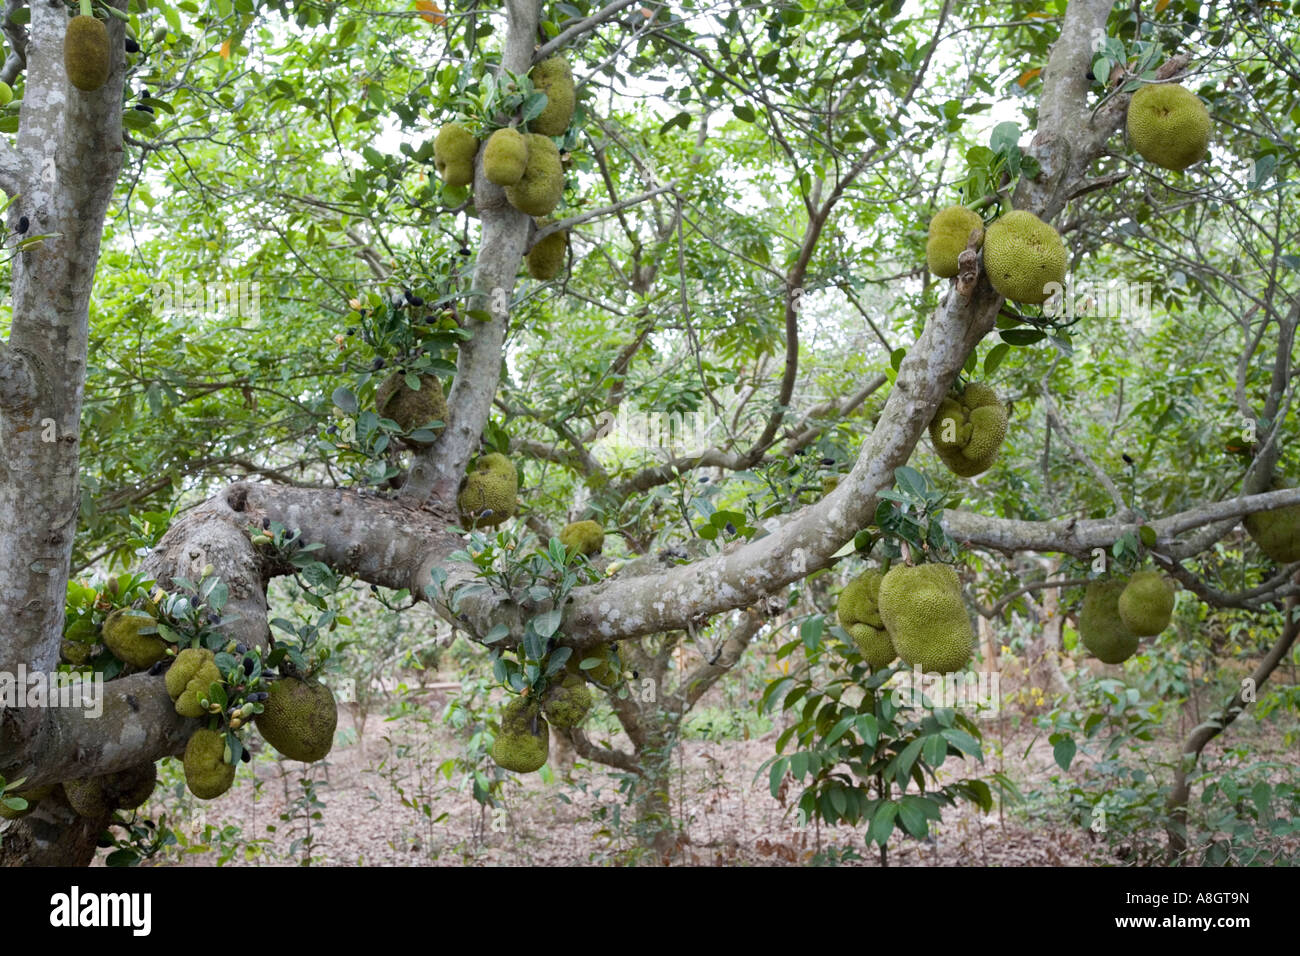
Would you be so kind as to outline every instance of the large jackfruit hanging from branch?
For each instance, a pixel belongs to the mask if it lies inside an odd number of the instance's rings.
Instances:
[[[1197,96],[1178,84],[1167,83],[1142,86],[1131,97],[1126,123],[1129,140],[1144,159],[1166,169],[1181,171],[1200,161],[1207,153],[1211,131],[1211,120],[1205,105]]]
[[[841,592],[837,604],[837,614],[840,624],[849,633],[865,662],[874,670],[888,666],[898,655],[879,611],[878,602],[880,587],[885,575],[878,569],[871,569],[847,584]]]
[[[1057,230],[1028,211],[1018,210],[1008,213],[990,225],[985,235],[983,250],[984,267],[990,282],[999,294],[1015,302],[1041,305],[1050,296],[1049,285],[1063,286],[1066,274],[1067,252]]]
[[[910,666],[919,667],[923,672],[945,674],[963,669],[971,658],[975,643],[975,635],[964,602],[957,573],[950,565],[933,563],[914,566],[896,565],[884,577],[879,588],[879,613],[899,657]]]

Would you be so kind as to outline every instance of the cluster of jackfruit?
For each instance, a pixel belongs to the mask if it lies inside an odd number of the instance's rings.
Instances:
[[[1057,231],[1050,225],[1028,211],[1016,210],[1004,215],[991,224],[985,234],[983,249],[984,268],[992,285],[1000,295],[1017,302],[1041,305],[1049,296],[1047,286],[1052,283],[1064,285],[1067,261],[1066,249]]]
[[[549,136],[530,132],[527,136],[527,157],[522,174],[517,181],[504,187],[507,200],[518,210],[534,217],[548,216],[558,205],[563,195],[565,179],[559,150]]]
[[[1079,634],[1086,648],[1098,659],[1109,664],[1120,664],[1136,652],[1139,642],[1138,638],[1125,623],[1119,612],[1119,601],[1127,583],[1123,578],[1096,579],[1088,584],[1078,620]]]
[[[543,713],[551,725],[561,730],[571,729],[577,726],[584,720],[592,705],[592,695],[581,676],[568,672],[561,682],[550,684],[540,698]]]
[[[152,761],[125,770],[98,777],[72,779],[63,782],[64,794],[71,808],[81,816],[90,818],[105,817],[115,809],[133,810],[139,807],[149,798],[157,783],[156,766]]]
[[[957,396],[944,399],[929,427],[930,435],[937,453],[948,468],[960,477],[972,477],[987,471],[995,461],[1007,431],[1007,411],[992,388],[981,383],[971,382]]]
[[[895,651],[904,662],[925,672],[945,674],[963,669],[971,658],[975,643],[975,635],[964,604],[956,571],[951,566],[943,564],[925,564],[915,566],[897,565],[885,574],[879,585],[878,598],[879,614]]]
[[[1126,125],[1130,141],[1144,159],[1166,169],[1181,171],[1198,162],[1207,153],[1211,129],[1211,121],[1205,105],[1197,96],[1178,84],[1163,83],[1144,86],[1135,92],[1130,101]]]
[[[1244,520],[1244,525],[1249,535],[1262,552],[1273,561],[1279,564],[1288,564],[1300,560],[1300,504],[1249,514]],[[1274,490],[1279,490],[1282,486],[1274,484]]]
[[[285,676],[270,685],[263,712],[255,717],[255,723],[263,738],[286,758],[312,763],[324,758],[331,749],[337,722],[337,706],[332,693],[324,684]]]
[[[213,799],[225,793],[233,783],[236,770],[234,765],[225,761],[226,741],[224,733],[204,728],[194,732],[188,740],[183,758],[183,765],[187,786],[193,795],[201,799]]]
[[[94,92],[101,88],[108,79],[111,64],[108,33],[104,23],[92,16],[80,15],[69,20],[65,34],[63,51],[65,71],[70,83],[82,92]]]
[[[20,810],[12,809],[0,800],[0,819],[9,820],[15,820],[26,816],[34,810],[39,802],[53,792],[54,785],[46,785],[21,791],[10,791],[5,794],[9,797],[19,797],[27,801],[27,806]]]
[[[447,186],[458,187],[467,186],[472,183],[474,175],[474,163],[478,150],[479,140],[462,125],[457,123],[449,123],[441,127],[434,140],[434,157],[436,170]]]
[[[120,660],[134,667],[143,669],[165,659],[170,645],[155,633],[151,634],[141,633],[151,628],[156,628],[157,621],[146,612],[130,608],[119,608],[108,615],[102,626],[102,640],[110,652]]]
[[[1078,619],[1079,632],[1085,646],[1097,659],[1109,664],[1120,664],[1137,652],[1140,637],[1157,635],[1167,627],[1171,619],[1175,598],[1174,588],[1158,571],[1139,571],[1127,579],[1120,577],[1093,580],[1086,588],[1084,600]]]
[[[457,501],[462,521],[466,526],[487,527],[499,525],[515,514],[517,506],[518,478],[514,465],[501,453],[491,453],[479,457],[462,482]]]
[[[878,606],[880,587],[885,576],[879,569],[871,569],[847,584],[840,594],[837,604],[837,615],[840,623],[851,636],[865,662],[872,668],[882,668],[888,666],[898,655],[887,631]]]
[[[402,372],[393,372],[376,389],[376,406],[379,416],[395,421],[405,432],[411,432],[424,427],[435,421],[445,423],[447,418],[447,404],[440,379],[434,374],[424,374],[419,376],[420,387],[418,391],[410,388]],[[407,439],[417,444],[423,443],[412,439]]]
[[[541,281],[548,281],[556,277],[562,269],[567,249],[567,230],[562,230],[546,235],[535,243],[526,255],[526,263],[530,276]]]
[[[165,674],[165,683],[169,696],[173,699],[176,712],[184,717],[199,718],[208,712],[201,702],[209,698],[211,685],[222,682],[222,675],[216,664],[213,652],[205,648],[188,648],[180,652]]]
[[[493,744],[491,755],[495,763],[505,769],[520,773],[529,773],[537,771],[545,764],[549,754],[549,727],[538,702],[528,697],[517,697],[508,703],[503,711],[500,730]]]
[[[567,524],[559,533],[559,540],[570,554],[580,554],[590,557],[601,552],[604,540],[604,532],[602,526],[594,520],[584,520]]]
[[[939,277],[950,278],[958,275],[958,255],[967,248],[972,232],[978,232],[977,248],[983,237],[983,219],[976,213],[960,205],[945,208],[933,216],[930,223],[926,248],[927,264],[930,271]]]

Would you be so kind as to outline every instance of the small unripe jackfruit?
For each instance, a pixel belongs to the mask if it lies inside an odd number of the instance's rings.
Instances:
[[[549,753],[549,727],[536,701],[526,697],[517,697],[504,707],[500,731],[497,735],[491,753],[493,761],[505,769],[520,773],[536,772],[545,764]]]
[[[215,663],[213,652],[205,648],[188,648],[179,653],[165,675],[165,682],[169,695],[173,698],[175,710],[182,716],[196,719],[207,713],[201,702],[204,698],[209,698],[211,685],[222,682],[222,675]]]
[[[840,623],[850,635],[866,663],[873,668],[879,669],[887,666],[898,656],[886,628],[878,607],[879,590],[885,574],[878,569],[871,569],[847,584],[840,594],[837,604],[837,615]]]
[[[560,202],[564,189],[564,176],[558,149],[547,136],[529,133],[528,138],[528,158],[523,177],[514,185],[505,187],[507,199],[517,209],[531,216],[542,217],[550,214]]]
[[[517,505],[518,479],[514,465],[503,454],[491,453],[479,457],[471,471],[467,473],[458,496],[458,506],[463,524],[484,527],[497,526],[515,514]]]
[[[956,398],[945,398],[930,425],[930,435],[938,455],[951,471],[962,477],[973,477],[989,469],[996,459],[1007,430],[1007,413],[993,389],[985,384],[972,382],[967,384]]]
[[[565,132],[572,118],[575,104],[575,88],[570,66],[563,57],[556,56],[547,59],[535,66],[530,73],[530,78],[537,90],[546,94],[548,98],[547,104],[539,115],[531,121],[530,128],[533,132],[549,136],[560,136]]]
[[[949,673],[963,669],[971,658],[975,642],[975,635],[963,601],[957,574],[951,566],[940,564],[925,564],[913,567],[898,564],[884,576],[879,589],[879,612],[899,657],[908,664],[928,673]]]
[[[1175,590],[1158,571],[1148,570],[1134,574],[1120,595],[1118,602],[1119,613],[1125,625],[1137,636],[1155,636],[1166,628],[1170,621],[1175,601]]]
[[[66,75],[73,86],[84,92],[94,92],[101,88],[107,80],[111,65],[108,33],[104,23],[92,16],[78,15],[69,21],[65,35],[63,52]]]
[[[318,761],[327,755],[331,749],[337,722],[337,705],[328,687],[318,682],[286,677],[271,684],[263,713],[256,717],[256,725],[263,738],[286,758],[307,762]]]
[[[1119,611],[1119,600],[1127,584],[1124,578],[1096,579],[1088,584],[1078,619],[1080,635],[1085,646],[1097,659],[1109,664],[1119,664],[1131,657],[1138,649],[1139,639],[1124,622]]]
[[[1010,300],[1031,304],[1041,304],[1049,298],[1048,284],[1064,285],[1068,253],[1059,235],[1053,227],[1028,211],[1014,210],[996,220],[987,230],[983,247],[984,267],[990,281],[998,293]]]
[[[591,694],[582,678],[573,674],[566,674],[561,683],[549,685],[542,697],[542,711],[551,725],[560,730],[570,729],[579,725],[585,718],[592,704]]]
[[[507,127],[497,130],[488,138],[484,147],[483,157],[484,173],[488,180],[499,186],[511,186],[517,184],[523,176],[527,165],[529,146],[527,138],[516,129]]]
[[[1267,557],[1279,564],[1288,564],[1300,560],[1300,504],[1249,514],[1244,520],[1245,528],[1254,542]]]
[[[213,799],[225,793],[233,783],[236,767],[223,761],[226,744],[225,734],[204,728],[196,731],[188,740],[184,754],[183,763],[187,786],[193,795],[201,799]]]
[[[972,231],[978,231],[977,247],[983,236],[983,220],[977,213],[959,205],[948,207],[935,214],[930,223],[926,251],[928,268],[935,275],[947,278],[958,275],[958,255],[967,248]]]
[[[526,261],[529,273],[532,278],[542,281],[549,281],[559,274],[563,266],[567,249],[567,231],[558,231],[547,235],[533,245],[526,257]]]
[[[446,184],[453,187],[466,186],[472,182],[474,173],[474,161],[479,145],[478,141],[462,124],[450,123],[441,127],[435,138],[434,147],[435,168]]]
[[[607,688],[616,685],[622,679],[622,672],[621,661],[617,653],[617,646],[602,645],[586,654],[579,661],[579,673],[590,681]],[[584,669],[580,667],[582,660],[594,658],[601,662],[594,666]]]
[[[405,382],[406,375],[395,371],[385,379],[376,390],[376,407],[380,416],[394,421],[406,432],[414,431],[435,421],[445,423],[447,419],[447,406],[440,379],[434,374],[419,375],[420,389],[414,392]],[[444,426],[440,425],[433,430],[440,430]]]
[[[156,625],[155,619],[145,612],[128,608],[121,608],[114,611],[105,619],[102,629],[102,641],[118,659],[137,668],[144,669],[166,658],[169,644],[156,634],[141,634],[142,630]]]
[[[561,531],[558,537],[560,541],[571,554],[576,553],[589,557],[598,553],[603,549],[604,533],[602,526],[594,520],[585,520],[567,524]]]
[[[1147,85],[1137,90],[1131,98],[1127,116],[1127,131],[1134,148],[1148,161],[1169,170],[1184,170],[1204,157],[1208,148],[1211,129],[1211,120],[1205,105],[1197,96],[1178,84],[1166,83]]]

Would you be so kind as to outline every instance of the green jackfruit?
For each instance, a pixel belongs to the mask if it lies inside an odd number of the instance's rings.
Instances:
[[[1300,560],[1300,505],[1294,505],[1255,513],[1245,517],[1244,524],[1249,535],[1262,552],[1275,563],[1288,564]]]
[[[559,136],[564,134],[572,118],[575,104],[575,87],[570,66],[564,58],[557,56],[543,61],[533,68],[529,75],[536,89],[549,97],[547,104],[542,111],[530,124],[531,131],[548,136]]]
[[[499,186],[512,186],[518,183],[523,176],[527,165],[529,146],[527,138],[516,129],[507,127],[497,130],[488,138],[484,147],[483,156],[484,173],[488,180]]]
[[[1020,303],[1041,304],[1050,296],[1046,286],[1052,283],[1064,286],[1067,261],[1066,249],[1059,235],[1053,227],[1027,211],[1015,210],[999,218],[987,230],[983,247],[984,267],[991,283],[1000,295]]]
[[[558,537],[569,553],[578,553],[589,557],[600,552],[603,548],[604,532],[600,524],[592,520],[585,520],[567,524],[561,531]]]
[[[982,383],[971,382],[955,397],[944,398],[929,427],[930,435],[937,453],[948,468],[960,477],[973,477],[989,469],[996,459],[1007,431],[1007,411],[992,388]]]
[[[1085,646],[1097,659],[1109,664],[1119,664],[1131,657],[1138,649],[1139,639],[1126,625],[1119,611],[1119,601],[1128,581],[1122,578],[1095,579],[1088,584],[1078,619],[1079,632]]]
[[[207,712],[200,701],[210,696],[211,683],[222,683],[222,675],[215,663],[213,652],[204,648],[190,648],[181,651],[166,673],[165,680],[168,693],[174,699],[176,712],[184,717],[199,718]]]
[[[5,798],[19,797],[27,801],[27,806],[21,810],[11,809],[0,799],[0,819],[11,820],[19,819],[26,816],[34,810],[41,800],[48,796],[53,790],[53,785],[46,785],[22,791],[9,791],[4,794]]]
[[[963,601],[957,574],[951,566],[940,564],[925,564],[913,567],[898,564],[884,576],[879,589],[879,612],[899,657],[906,663],[927,673],[949,673],[963,669],[971,658],[975,642],[975,635]]]
[[[520,773],[536,772],[546,763],[549,753],[549,727],[536,702],[526,697],[517,697],[505,706],[502,716],[501,728],[494,742],[491,754],[493,761],[505,769]]]
[[[853,639],[864,660],[870,667],[878,669],[887,666],[895,660],[897,653],[886,630],[878,608],[879,587],[885,575],[878,569],[871,569],[847,584],[840,594],[837,604],[837,615],[840,623]]]
[[[559,203],[563,195],[565,181],[559,151],[551,139],[544,135],[529,133],[528,140],[529,149],[527,164],[522,178],[517,184],[505,187],[507,199],[517,209],[531,216],[542,217],[549,215]]]
[[[1183,170],[1199,161],[1207,153],[1211,130],[1211,120],[1205,105],[1197,96],[1178,84],[1167,83],[1147,85],[1137,90],[1131,98],[1127,116],[1127,132],[1132,145],[1146,160],[1166,169]]]
[[[337,705],[329,688],[318,682],[287,677],[274,682],[269,689],[269,697],[264,703],[264,711],[254,719],[262,737],[286,758],[306,762],[318,761],[327,755],[331,749],[337,722]]]
[[[1118,610],[1125,625],[1137,636],[1155,636],[1169,625],[1175,601],[1175,589],[1158,571],[1150,570],[1134,574],[1118,599]]]
[[[62,786],[70,807],[81,816],[89,818],[104,816],[116,809],[133,810],[145,803],[155,788],[157,780],[156,765],[152,762],[147,762],[124,770],[93,778],[81,778],[65,781]]]
[[[935,214],[930,223],[926,251],[928,268],[935,275],[947,278],[958,275],[958,255],[967,248],[971,232],[978,229],[982,242],[983,232],[983,220],[978,214],[962,206],[950,206]]]
[[[207,729],[199,729],[189,739],[184,753],[183,764],[187,786],[193,795],[201,799],[213,799],[225,793],[234,781],[236,767],[224,761],[226,739],[223,733]]]
[[[467,473],[458,496],[458,506],[462,521],[466,526],[491,527],[502,523],[515,514],[517,503],[518,480],[515,467],[505,456],[498,453],[490,453],[479,458],[471,471]]]
[[[589,680],[603,687],[611,687],[617,684],[622,678],[622,662],[618,655],[616,645],[602,645],[596,649],[586,652],[579,660],[579,666],[585,660],[594,658],[601,662],[593,667],[584,669],[580,667],[580,673]]]
[[[547,235],[533,245],[526,257],[527,268],[531,277],[541,281],[549,281],[559,274],[563,266],[567,249],[567,231],[559,231]]]
[[[102,639],[112,654],[125,663],[141,669],[147,668],[159,661],[166,659],[170,644],[155,634],[141,634],[142,630],[156,626],[156,620],[145,612],[128,608],[121,608],[110,613],[103,623]]]
[[[462,124],[450,123],[441,127],[435,138],[434,147],[435,168],[446,184],[453,187],[466,186],[472,183],[474,174],[474,162],[478,149],[479,142]]]
[[[592,704],[592,696],[583,678],[572,674],[566,674],[562,682],[548,686],[541,699],[542,711],[551,725],[560,730],[570,729],[579,725],[585,718]]]
[[[823,496],[828,495],[838,487],[841,476],[837,475],[829,475],[822,478],[822,492]]]
[[[104,798],[104,793],[99,778],[75,778],[63,782],[64,793],[70,806],[78,815],[88,818],[100,817],[109,813],[111,808]]]
[[[60,654],[62,659],[69,664],[78,665],[84,664],[90,658],[92,647],[88,644],[65,639],[60,642]]]
[[[434,374],[419,375],[420,389],[414,392],[405,382],[405,375],[396,371],[387,377],[376,390],[376,407],[380,416],[394,421],[406,432],[417,430],[436,420],[445,424],[447,417],[447,405],[440,379]],[[439,425],[433,430],[440,431],[443,426]]]
[[[104,23],[92,16],[78,15],[69,21],[65,35],[63,52],[66,75],[73,86],[84,92],[94,92],[101,88],[108,79],[111,65],[108,33]]]

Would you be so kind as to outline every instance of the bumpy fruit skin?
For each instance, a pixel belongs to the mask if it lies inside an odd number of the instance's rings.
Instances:
[[[100,778],[105,801],[112,807],[125,810],[133,810],[144,804],[155,789],[157,781],[156,765],[151,761]]]
[[[1131,98],[1127,116],[1127,130],[1130,141],[1144,159],[1166,169],[1181,171],[1201,160],[1208,150],[1212,122],[1205,106],[1197,96],[1178,84],[1151,84],[1138,89]]]
[[[549,727],[536,702],[526,697],[519,697],[508,703],[502,714],[501,729],[494,742],[491,755],[494,762],[505,769],[520,773],[536,772],[546,763],[549,753]]]
[[[1293,505],[1248,515],[1244,520],[1245,528],[1254,542],[1265,555],[1278,564],[1288,564],[1300,560],[1300,505]]]
[[[853,639],[865,662],[874,670],[888,666],[898,656],[879,611],[878,602],[880,587],[885,575],[878,569],[871,569],[847,584],[840,594],[837,604],[837,615],[840,623]]]
[[[567,231],[559,231],[547,235],[533,245],[526,257],[527,268],[531,277],[540,281],[548,281],[555,278],[562,270],[567,249]]]
[[[63,660],[70,664],[79,665],[86,663],[91,653],[91,646],[84,643],[64,639],[60,643],[60,654]]]
[[[63,782],[64,793],[71,808],[80,816],[87,818],[101,817],[111,812],[111,807],[106,800],[100,778],[77,778]]]
[[[570,66],[564,58],[557,56],[543,61],[532,69],[530,76],[536,90],[546,93],[548,101],[542,112],[529,124],[532,131],[547,136],[559,136],[564,134],[572,118],[575,104],[575,88]]]
[[[505,187],[507,199],[517,209],[531,216],[542,217],[550,214],[560,202],[564,189],[564,176],[559,151],[555,145],[547,136],[530,133],[528,137],[529,153],[524,175],[517,184]]]
[[[200,702],[209,696],[211,683],[222,683],[222,676],[216,665],[213,652],[204,648],[190,648],[180,652],[164,676],[169,696],[173,697],[175,710],[183,717],[198,718],[207,712]]]
[[[204,728],[196,731],[187,742],[183,762],[187,786],[193,795],[201,799],[213,799],[225,793],[233,783],[236,767],[224,762],[223,756],[226,744],[224,734]]]
[[[592,704],[591,694],[582,678],[572,674],[566,674],[562,682],[548,687],[542,697],[542,710],[549,723],[557,729],[564,730],[578,726],[585,718]]]
[[[578,553],[589,557],[600,552],[603,548],[604,532],[600,524],[593,520],[585,520],[567,524],[561,531],[558,537],[560,541],[570,553]]]
[[[971,382],[954,398],[945,398],[928,428],[937,453],[947,467],[960,477],[972,477],[987,471],[995,461],[1007,432],[1007,411],[992,388],[982,383]]]
[[[616,646],[604,645],[583,655],[578,660],[579,665],[586,659],[595,658],[602,662],[588,669],[583,669],[579,666],[580,674],[586,679],[603,687],[610,687],[619,682],[622,676],[621,662],[618,657]]]
[[[967,248],[971,232],[978,230],[980,237],[977,241],[977,247],[983,236],[983,220],[978,214],[962,206],[950,206],[935,214],[930,223],[926,248],[927,264],[930,271],[937,276],[948,278],[958,275],[958,255]]]
[[[1175,600],[1175,590],[1158,571],[1142,571],[1133,575],[1118,600],[1119,613],[1125,625],[1137,636],[1153,636],[1162,632],[1170,622]]]
[[[435,167],[445,184],[452,187],[467,186],[473,181],[474,169],[474,161],[478,148],[478,141],[463,125],[453,123],[442,126],[434,140],[434,151]]]
[[[1041,304],[1049,298],[1048,284],[1064,285],[1067,261],[1067,251],[1059,235],[1053,227],[1027,211],[1017,210],[1006,214],[994,222],[986,232],[983,249],[984,267],[990,281],[998,293],[1013,301],[1030,304]]]
[[[395,421],[406,433],[415,430],[436,420],[445,423],[447,419],[447,406],[440,379],[436,375],[428,374],[419,376],[420,386],[419,391],[412,391],[406,383],[404,375],[395,371],[381,383],[376,392],[376,407],[380,416]],[[440,431],[443,426],[439,425],[433,430]]]
[[[263,738],[286,758],[307,762],[318,761],[327,755],[331,748],[337,723],[337,706],[331,691],[323,684],[286,677],[272,684],[262,713],[256,717],[256,725]]]
[[[884,576],[879,589],[879,612],[899,657],[910,666],[919,667],[923,672],[944,674],[960,670],[970,661],[975,642],[975,636],[962,597],[958,577],[953,567],[941,564],[926,564],[913,567],[897,565]]]
[[[496,131],[488,138],[484,147],[483,156],[484,173],[488,180],[499,186],[512,186],[518,183],[523,176],[527,165],[529,146],[528,139],[515,128],[503,128]]]
[[[107,80],[110,70],[109,38],[105,24],[94,17],[78,15],[69,21],[65,35],[63,54],[66,74],[73,86],[84,92],[93,92],[101,88]]]
[[[1128,582],[1125,578],[1096,579],[1088,584],[1078,619],[1080,635],[1085,646],[1097,659],[1109,664],[1119,664],[1131,657],[1138,649],[1139,639],[1124,622],[1119,611],[1119,600]]]
[[[128,608],[121,608],[114,611],[105,619],[102,629],[103,642],[113,655],[127,664],[143,669],[166,658],[169,645],[160,636],[140,634],[141,630],[156,625],[155,619],[145,612]]]
[[[458,496],[458,506],[463,524],[484,527],[499,525],[514,515],[517,505],[518,478],[515,467],[505,456],[498,453],[491,453],[480,457],[466,477]]]

